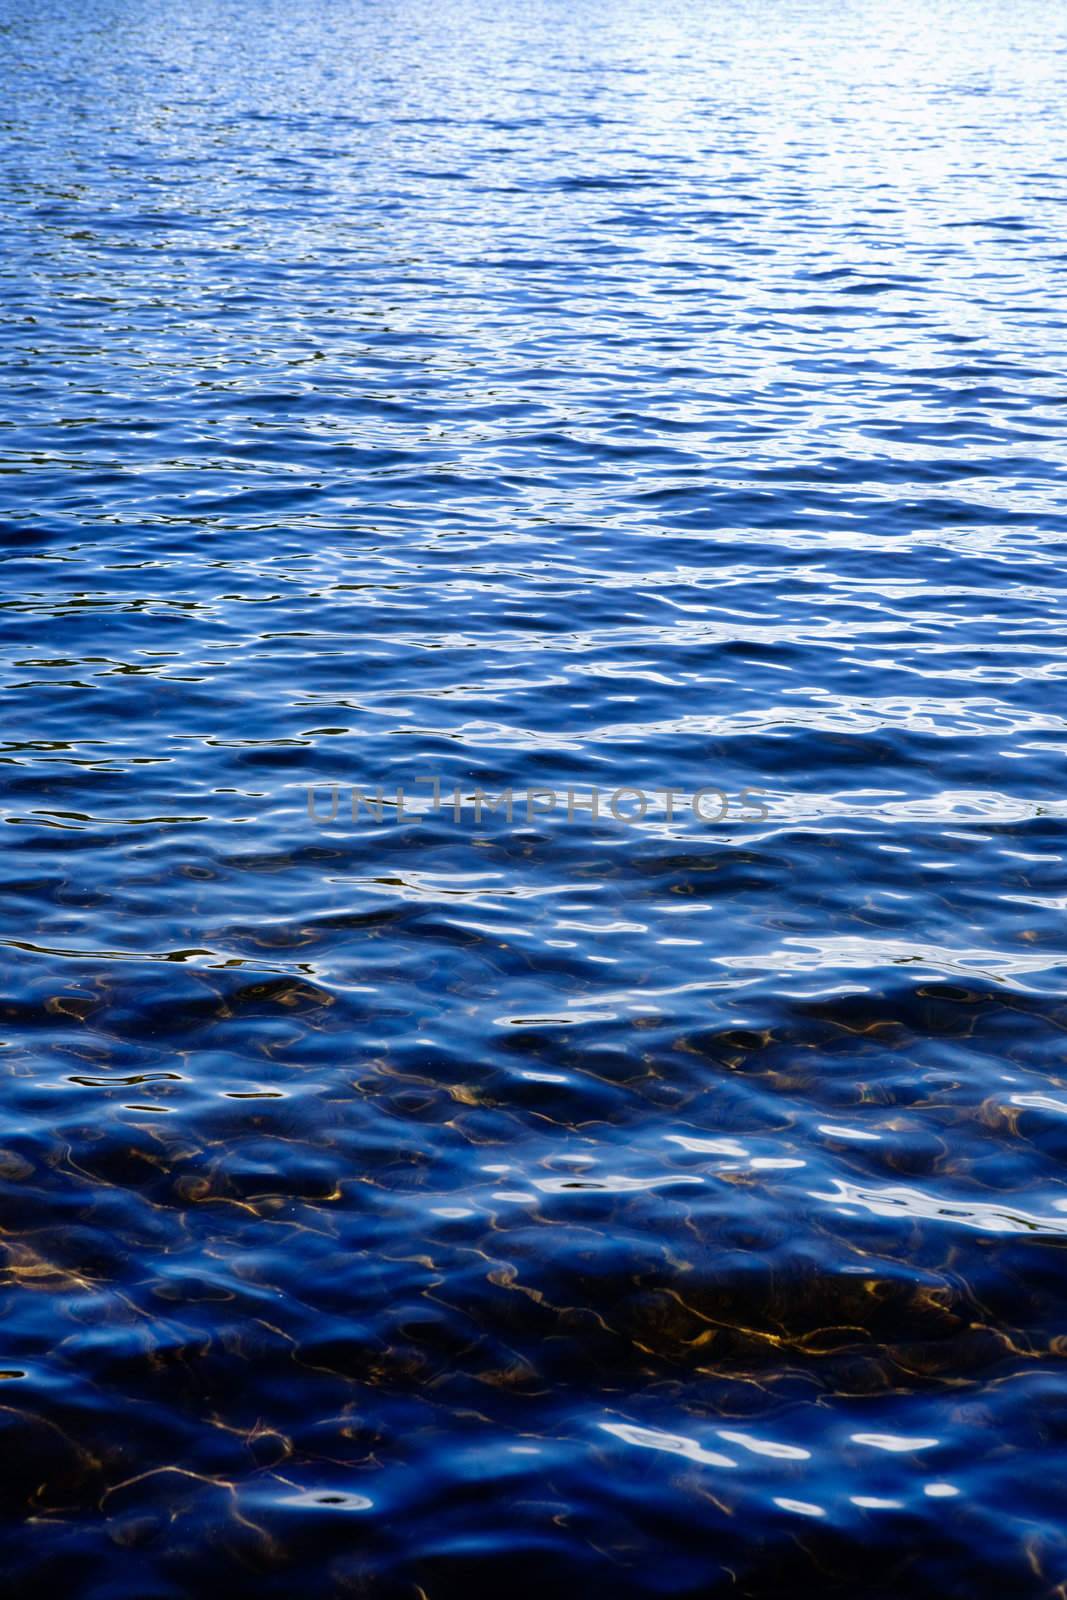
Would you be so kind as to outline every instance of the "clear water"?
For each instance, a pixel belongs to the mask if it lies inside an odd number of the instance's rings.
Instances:
[[[403,0],[0,0],[3,679],[0,1198],[3,1554],[9,1594],[86,1597],[501,1596],[1048,1595],[1065,1581],[1067,1144],[1065,286],[1066,8],[1059,2],[913,4]],[[679,807],[632,815],[470,813],[473,790],[676,788]],[[408,794],[409,810],[351,819],[350,785]],[[694,818],[689,798],[706,786],[728,795],[726,818]],[[738,814],[742,789],[761,789],[767,817]],[[462,815],[428,803],[435,775]]]

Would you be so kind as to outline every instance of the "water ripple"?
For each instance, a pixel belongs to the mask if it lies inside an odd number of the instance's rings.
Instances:
[[[187,0],[181,5],[4,0],[0,290],[3,741],[0,745],[0,1275],[4,1286],[0,1542],[11,1596],[454,1597],[913,1595],[918,1600],[1063,1593],[1067,1088],[1065,569],[1062,0],[636,5]],[[384,794],[380,818],[350,806],[351,789]],[[693,806],[716,789],[730,801],[718,820]],[[516,802],[476,818],[477,791]]]

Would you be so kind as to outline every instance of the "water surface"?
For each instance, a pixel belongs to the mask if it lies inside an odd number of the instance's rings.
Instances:
[[[368,1595],[385,1599],[826,1595],[1062,1595],[1067,1424],[1067,1085],[1065,245],[1067,11],[1062,4],[552,1],[0,0],[3,685],[0,1204],[4,1557],[9,1593],[120,1600]],[[433,812],[432,777],[446,791],[673,787],[685,797],[672,818]],[[420,797],[408,815],[350,816],[350,785]],[[732,801],[721,823],[694,819],[687,797],[710,785]],[[742,789],[761,789],[766,818],[739,815]]]

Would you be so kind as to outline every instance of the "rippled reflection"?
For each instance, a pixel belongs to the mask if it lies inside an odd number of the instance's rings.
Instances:
[[[0,5],[3,432],[0,1081],[4,1592],[154,1600],[351,1595],[413,1600],[546,1595],[1049,1597],[1067,1582],[1064,1531],[1067,935],[1063,336],[1063,0],[607,5],[146,0]],[[434,774],[445,790],[762,790],[767,817],[450,817],[425,801]],[[308,819],[308,787],[419,792],[411,814]]]

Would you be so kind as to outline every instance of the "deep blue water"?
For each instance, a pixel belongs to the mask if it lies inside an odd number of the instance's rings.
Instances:
[[[656,0],[0,0],[3,687],[0,1036],[0,1476],[4,1594],[103,1600],[504,1597],[1062,1596],[1067,1576],[1067,700],[1067,242],[1067,6],[1044,3]],[[475,789],[516,800],[474,819]],[[351,816],[352,785],[385,799]]]

